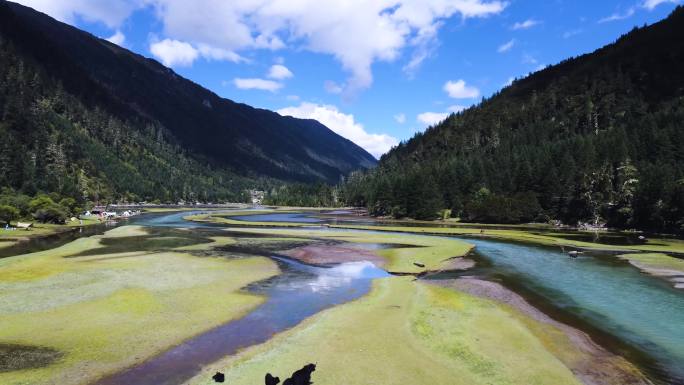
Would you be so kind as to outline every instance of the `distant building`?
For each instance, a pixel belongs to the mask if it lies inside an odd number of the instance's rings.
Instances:
[[[265,194],[265,192],[261,190],[250,190],[250,192],[252,204],[257,205],[261,205],[263,201]]]

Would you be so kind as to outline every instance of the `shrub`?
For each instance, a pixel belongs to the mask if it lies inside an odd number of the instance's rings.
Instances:
[[[4,223],[8,224],[13,220],[18,219],[20,215],[20,213],[18,209],[12,206],[6,205],[0,205],[0,222],[4,222]]]
[[[54,203],[40,208],[34,212],[33,217],[37,220],[43,223],[49,223],[62,224],[67,220],[68,215],[65,209],[59,205]]]

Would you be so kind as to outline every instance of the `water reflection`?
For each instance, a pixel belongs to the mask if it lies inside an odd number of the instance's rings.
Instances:
[[[367,261],[346,263],[330,267],[309,266],[290,259],[273,256],[283,273],[268,279],[248,285],[245,290],[249,292],[266,296],[266,301],[243,318],[225,324],[187,341],[135,367],[99,381],[100,385],[126,384],[131,385],[142,384],[169,385],[182,383],[198,373],[202,367],[229,355],[236,353],[238,349],[265,342],[277,333],[295,326],[305,319],[327,308],[359,298],[369,291],[373,279],[389,276],[386,272]]]

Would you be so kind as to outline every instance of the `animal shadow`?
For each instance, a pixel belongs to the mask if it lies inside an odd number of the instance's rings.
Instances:
[[[294,372],[291,377],[285,380],[282,385],[310,385],[314,383],[311,380],[311,374],[316,370],[316,365],[311,363],[306,365],[302,368]],[[265,385],[277,385],[280,381],[279,377],[274,377],[268,372],[265,377]]]

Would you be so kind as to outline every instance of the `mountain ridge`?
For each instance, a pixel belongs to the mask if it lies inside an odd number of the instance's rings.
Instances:
[[[71,96],[86,109],[98,111],[142,131],[154,126],[155,134],[210,173],[220,169],[238,178],[259,180],[268,179],[297,182],[336,182],[353,170],[373,167],[377,161],[365,150],[316,121],[281,116],[275,112],[232,101],[180,76],[154,59],[150,59],[51,18],[30,8],[2,0],[0,4],[0,35],[8,52],[16,57],[7,59],[35,74],[47,88],[40,89],[41,95],[28,88],[23,79],[10,86],[4,98],[5,108],[12,98],[11,94],[33,93],[33,100],[25,100],[23,108],[30,109],[38,98],[66,94]],[[14,143],[29,150],[37,144],[23,143],[20,137]],[[0,75],[8,79],[13,76],[8,63]],[[2,183],[19,190],[25,182]],[[5,120],[5,130],[15,131]],[[34,127],[27,123],[21,130],[30,130]]]
[[[660,231],[684,231],[684,121],[684,11],[680,5],[667,18],[648,26],[634,29],[607,46],[549,67],[519,80],[477,105],[457,114],[400,144],[382,157],[378,168],[349,178],[347,203],[365,205],[377,215],[435,217],[438,209],[450,209],[454,215],[468,221],[516,223],[552,219],[571,224],[585,223]]]

